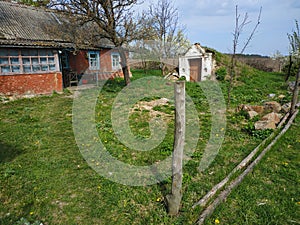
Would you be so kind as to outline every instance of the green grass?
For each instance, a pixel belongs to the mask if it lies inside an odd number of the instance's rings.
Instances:
[[[236,188],[225,203],[221,204],[206,224],[215,224],[215,219],[219,220],[221,224],[276,224],[280,225],[287,224],[300,224],[300,198],[299,194],[300,176],[299,172],[300,164],[299,150],[300,148],[300,116],[298,115],[293,125],[287,132],[266,155],[259,164],[255,167],[254,171],[245,178],[241,185]]]
[[[202,208],[191,209],[192,205],[196,202],[215,184],[224,178],[252,149],[260,143],[261,139],[242,131],[247,121],[245,117],[234,112],[233,108],[242,103],[259,103],[268,100],[267,94],[273,93],[286,95],[285,101],[290,100],[290,95],[286,90],[282,74],[266,73],[253,70],[245,70],[233,92],[232,108],[228,112],[228,123],[225,140],[219,153],[210,167],[201,173],[197,171],[203,152],[210,135],[211,117],[208,107],[208,102],[198,85],[194,83],[187,83],[187,92],[194,102],[199,113],[201,132],[196,150],[190,161],[184,166],[184,178],[182,207],[179,215],[173,218],[167,215],[165,201],[165,196],[170,193],[171,178],[157,185],[138,187],[125,186],[115,183],[101,176],[90,168],[80,153],[74,137],[72,125],[72,108],[73,100],[68,93],[50,96],[19,100],[0,105],[0,202],[0,225],[16,224],[23,217],[32,222],[41,221],[45,224],[78,224],[82,225],[101,224],[194,224]],[[290,220],[300,221],[296,217],[296,210],[299,210],[299,197],[296,192],[296,185],[299,180],[299,155],[296,159],[299,148],[299,115],[297,122],[273,150],[265,157],[264,161],[229,198],[227,202],[221,205],[207,223],[212,225],[216,217],[224,224],[255,224],[267,224],[266,221],[283,222],[277,224],[289,224]],[[100,138],[114,157],[127,163],[137,165],[149,165],[170,155],[173,147],[174,106],[171,100],[167,105],[154,107],[154,111],[160,112],[168,123],[167,135],[163,142],[156,148],[149,152],[143,152],[131,150],[118,141],[113,132],[111,118],[111,107],[115,98],[123,87],[123,80],[114,80],[107,83],[99,95],[96,110],[96,125]],[[148,125],[150,117],[149,111],[136,109],[129,117],[132,132],[142,139],[150,136]],[[143,70],[134,72],[133,80],[143,77]],[[227,85],[224,81],[221,85],[225,94]],[[142,99],[149,102],[158,98],[154,97]],[[158,71],[152,71],[147,74],[159,75]],[[266,204],[258,206],[258,203],[267,201]]]

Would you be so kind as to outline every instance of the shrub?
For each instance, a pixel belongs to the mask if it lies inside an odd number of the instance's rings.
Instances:
[[[217,68],[216,75],[217,80],[223,81],[224,80],[226,75],[227,75],[227,69],[224,67],[220,67],[218,70]]]

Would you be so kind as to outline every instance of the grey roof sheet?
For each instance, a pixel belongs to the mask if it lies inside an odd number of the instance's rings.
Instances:
[[[54,26],[60,27],[62,23],[63,17],[59,14],[54,13],[54,11],[43,8],[39,8],[35,7],[27,6],[15,3],[0,1],[0,45],[30,46],[67,47],[73,47],[76,45],[66,40],[59,34],[55,34],[55,32],[49,32],[49,27]],[[112,47],[108,40],[103,40],[99,45],[99,47]],[[90,48],[85,45],[84,48]]]

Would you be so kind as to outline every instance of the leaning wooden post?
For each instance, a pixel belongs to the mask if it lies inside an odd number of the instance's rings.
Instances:
[[[168,213],[171,215],[177,215],[180,207],[182,195],[182,176],[183,172],[182,169],[183,153],[185,138],[185,80],[180,80],[175,82],[175,88],[174,92],[175,98],[175,128],[174,143],[174,147],[172,163],[172,185],[171,194],[167,196],[168,208]]]
[[[291,116],[293,116],[291,115],[295,112],[295,108],[298,100],[299,89],[300,75],[300,67],[299,67],[296,77],[295,86],[293,92],[293,97],[292,99],[290,112]]]

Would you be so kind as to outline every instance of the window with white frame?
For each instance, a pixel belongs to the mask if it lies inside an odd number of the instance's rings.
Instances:
[[[99,70],[100,68],[100,61],[99,52],[94,51],[90,51],[88,52],[89,68],[91,70]]]
[[[13,74],[36,73],[45,72],[58,71],[57,60],[57,54],[56,50],[42,49],[0,49],[0,75]]]
[[[119,53],[112,53],[112,68],[113,70],[117,70],[120,69],[120,57]]]

